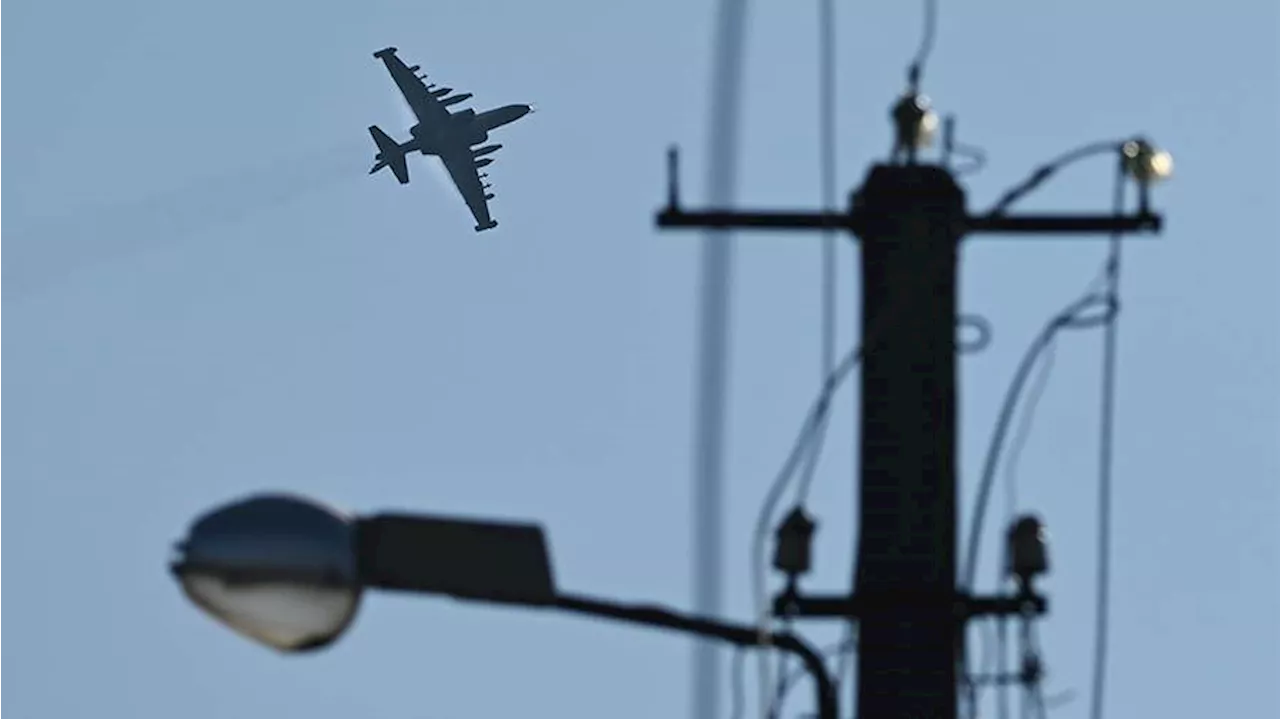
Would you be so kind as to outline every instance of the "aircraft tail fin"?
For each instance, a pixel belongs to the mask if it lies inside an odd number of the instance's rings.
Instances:
[[[378,148],[378,153],[375,158],[376,162],[369,174],[373,174],[385,167],[390,167],[398,182],[403,185],[409,183],[409,178],[406,157],[406,150],[392,138],[376,126],[370,126],[368,130]]]

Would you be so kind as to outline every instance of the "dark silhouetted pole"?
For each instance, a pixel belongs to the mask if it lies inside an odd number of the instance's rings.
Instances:
[[[844,212],[744,211],[718,207],[692,211],[681,209],[673,175],[667,207],[656,215],[659,227],[785,230],[841,228],[854,234],[862,244],[862,359],[859,556],[855,590],[850,595],[816,596],[802,594],[793,582],[773,600],[774,616],[839,619],[859,623],[857,716],[881,719],[953,719],[957,714],[960,664],[967,621],[977,616],[1042,616],[1049,603],[1028,585],[1009,596],[974,597],[969,586],[957,587],[956,436],[956,297],[959,243],[963,237],[980,234],[1069,234],[1159,232],[1162,219],[1148,209],[1144,189],[1137,213],[1100,215],[1006,215],[1007,201],[990,213],[969,215],[963,193],[946,166],[917,164],[915,130],[928,109],[917,96],[907,96],[894,108],[899,130],[894,162],[874,166]],[[995,679],[1035,684],[1038,671]],[[678,166],[673,149],[669,167]]]
[[[858,646],[857,717],[926,717],[945,719],[956,716],[956,626],[953,609],[956,568],[956,382],[955,335],[957,248],[964,217],[964,196],[947,171],[932,165],[875,166],[858,196],[873,219],[862,235],[862,336],[859,553],[855,591],[867,603],[861,613]]]

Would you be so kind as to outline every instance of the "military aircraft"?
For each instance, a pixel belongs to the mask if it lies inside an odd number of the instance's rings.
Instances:
[[[374,57],[383,61],[404,98],[416,117],[417,123],[410,128],[411,139],[401,145],[375,125],[367,128],[378,148],[371,175],[388,166],[401,185],[409,184],[406,154],[416,151],[424,155],[439,157],[476,221],[475,232],[491,229],[499,224],[491,217],[487,202],[493,198],[486,174],[479,171],[492,163],[494,158],[484,157],[502,148],[500,144],[485,144],[491,130],[515,121],[534,111],[534,107],[526,104],[512,104],[479,113],[472,109],[453,111],[447,109],[472,97],[471,93],[451,94],[454,89],[426,83],[426,74],[419,74],[420,65],[407,66],[396,56],[397,48],[389,47],[373,53]]]

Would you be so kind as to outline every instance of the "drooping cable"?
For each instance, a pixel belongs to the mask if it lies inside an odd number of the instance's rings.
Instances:
[[[823,210],[834,210],[836,202],[836,139],[835,76],[836,64],[834,0],[819,0],[819,29],[819,150],[821,201]],[[827,229],[822,234],[822,336],[820,377],[824,379],[832,373],[837,359],[835,346],[836,298],[836,239],[832,230]]]
[[[823,209],[829,211],[835,209],[836,155],[835,114],[835,73],[834,0],[820,0],[818,21],[819,29],[819,150],[821,201]],[[837,358],[835,344],[836,340],[837,288],[836,240],[833,229],[825,229],[822,234],[821,274],[821,310],[820,380],[825,381],[834,371]],[[826,426],[825,417],[816,431],[814,446],[808,458],[799,485],[797,503],[802,506],[806,503],[821,452]]]
[[[985,512],[1004,440],[1018,397],[1039,355],[1049,347],[1058,331],[1065,329],[1083,329],[1104,325],[1110,340],[1104,339],[1104,358],[1101,442],[1099,452],[1099,495],[1098,588],[1095,635],[1093,718],[1100,719],[1106,658],[1107,610],[1109,599],[1110,515],[1111,466],[1113,453],[1115,373],[1115,322],[1118,315],[1119,235],[1113,235],[1108,259],[1099,278],[1092,284],[1083,297],[1050,320],[1028,349],[1007,391],[985,459],[971,524],[962,587],[971,591],[976,579],[977,561]],[[1124,169],[1121,165],[1116,181],[1115,213],[1123,212]],[[1067,162],[1097,152],[1103,143],[1066,154]],[[1023,185],[1028,188],[1038,185],[1047,176],[1042,172]],[[969,698],[971,716],[976,710],[976,696],[971,686]],[[1099,305],[1105,309],[1100,315],[1087,315],[1087,311]],[[1066,163],[1061,160],[1048,166],[1061,166]],[[1095,289],[1100,284],[1106,288],[1101,291]]]
[[[1101,382],[1098,496],[1097,592],[1095,614],[1094,661],[1090,716],[1094,719],[1101,719],[1103,712],[1107,657],[1109,608],[1111,537],[1111,503],[1115,424],[1116,383],[1118,358],[1118,313],[1113,312],[1106,324],[1103,340],[1103,369]],[[1104,272],[1107,284],[1107,294],[1112,306],[1118,309],[1121,262],[1121,236],[1115,232],[1110,239],[1109,253]],[[1123,164],[1118,163],[1114,195],[1114,212],[1119,215],[1124,209],[1125,176]]]
[[[917,86],[922,78],[925,67],[936,41],[936,31],[938,15],[938,5],[937,0],[925,0],[924,6],[923,31],[920,45],[909,69],[909,82],[913,87]]]
[[[1022,182],[1005,192],[987,212],[987,216],[995,216],[1003,214],[1014,204],[1040,186],[1059,170],[1076,162],[1095,155],[1119,152],[1124,142],[1115,140],[1090,143],[1062,154],[1038,168]]]
[[[1052,337],[1045,346],[1041,360],[1038,364],[1040,369],[1035,378],[1010,446],[1008,458],[1005,464],[1005,477],[1006,497],[1005,516],[1006,524],[1011,523],[1018,510],[1018,492],[1017,469],[1019,460],[1028,438],[1033,424],[1037,407],[1046,387],[1054,365],[1056,342],[1056,337]],[[1007,634],[1007,622],[997,619],[997,677],[1006,675],[1009,646]],[[997,689],[998,695],[998,719],[1009,719],[1009,684],[1000,682]],[[1008,557],[1004,559],[1006,567]]]
[[[1009,644],[1007,633],[1007,622],[1001,617],[997,622],[996,628],[997,636],[997,664],[996,675],[1001,678],[1007,675]],[[1009,684],[1004,681],[997,681],[997,719],[1010,719],[1009,692]]]
[[[766,576],[766,547],[770,527],[783,497],[794,478],[800,462],[812,448],[812,443],[827,418],[834,394],[859,364],[868,348],[873,347],[883,333],[885,327],[910,306],[909,297],[903,297],[890,303],[888,311],[881,313],[865,332],[863,342],[848,351],[825,380],[820,394],[811,405],[788,455],[765,496],[754,527],[751,556],[751,574],[754,609],[760,624],[767,622],[770,614]],[[766,692],[773,686],[771,682],[765,685]],[[762,646],[767,646],[762,638]]]
[[[978,487],[973,516],[970,525],[966,560],[963,566],[961,589],[971,592],[976,581],[977,564],[985,514],[1005,441],[1016,408],[1024,387],[1041,355],[1053,341],[1057,333],[1065,329],[1084,329],[1096,327],[1109,321],[1117,309],[1111,296],[1091,290],[1049,320],[1027,349],[1007,389],[985,457]],[[968,660],[967,652],[960,657],[963,666],[961,674],[967,686],[967,697],[971,719],[976,716],[977,690],[973,682],[968,680]],[[1087,314],[1098,307],[1103,307],[1101,315]]]
[[[1019,508],[1017,471],[1020,458],[1030,434],[1037,408],[1046,388],[1053,369],[1056,352],[1056,338],[1051,338],[1044,348],[1043,358],[1039,363],[1040,369],[1029,392],[1025,407],[1021,414],[1020,420],[1010,445],[1008,459],[1005,465],[1005,477],[1006,497],[1005,518],[1007,524],[1012,521]]]
[[[787,696],[797,683],[806,676],[805,670],[801,666],[785,674],[778,682],[778,690],[773,710],[770,714],[777,716]],[[849,656],[856,647],[856,642],[843,639],[841,641],[823,648],[820,653],[825,656],[837,655],[838,660],[843,661],[845,657]]]
[[[1063,329],[1093,328],[1110,321],[1118,310],[1118,299],[1112,290],[1100,293],[1095,289],[1099,283],[1115,283],[1110,278],[1115,271],[1110,267],[1114,263],[1118,268],[1118,236],[1112,236],[1112,256],[1100,277],[1093,283],[1081,298],[1053,317],[1040,332],[1026,352],[1007,390],[984,462],[970,528],[962,588],[972,589],[976,577],[977,561],[985,513],[1006,434],[1023,387],[1040,354],[1052,341],[1057,332]],[[1078,160],[1107,151],[1119,154],[1122,142],[1109,141],[1089,144],[1063,154],[1040,168],[1027,179],[1009,191],[994,205],[987,215],[998,215],[1041,184],[1059,169]],[[1116,192],[1117,202],[1122,202],[1124,178],[1121,166]],[[1101,316],[1089,316],[1084,313],[1098,306],[1104,307],[1105,311]]]
[[[835,116],[835,16],[834,0],[818,0],[818,120],[819,130],[818,154],[820,174],[821,207],[825,211],[835,210],[836,154]],[[834,371],[836,360],[836,313],[837,292],[836,239],[833,229],[823,230],[821,241],[821,334],[819,379],[824,382]],[[824,413],[816,428],[801,477],[797,504],[804,507],[818,467],[826,436],[828,416]],[[770,716],[776,711],[786,690],[786,655],[779,657],[774,703]],[[761,632],[767,630],[767,619],[761,617]]]
[[[801,460],[805,459],[828,416],[831,401],[835,393],[858,365],[867,351],[876,346],[885,329],[903,313],[910,310],[914,296],[904,291],[890,298],[885,311],[878,313],[868,328],[864,328],[862,342],[847,352],[826,379],[818,396],[811,405],[788,455],[766,494],[754,525],[750,564],[754,610],[760,624],[768,621],[770,610],[766,577],[766,547],[772,521],[789,486],[794,479]],[[924,267],[923,272],[932,272],[932,267]],[[766,686],[766,690],[773,685],[770,681]]]
[[[766,577],[766,546],[772,521],[801,460],[811,451],[813,442],[826,420],[832,396],[862,359],[865,343],[849,351],[835,367],[823,384],[823,389],[811,407],[783,465],[772,483],[758,514],[753,533],[751,564],[753,595],[756,614],[760,623],[766,623],[770,617]],[[771,681],[766,687],[767,691],[772,685]]]
[[[1025,353],[1006,392],[988,448],[979,482],[973,517],[971,522],[962,582],[962,589],[971,590],[976,578],[978,553],[986,508],[1009,427],[1023,389],[1035,364],[1059,331],[1066,329],[1083,329],[1096,327],[1108,321],[1115,309],[1109,296],[1090,291],[1056,315],[1043,327]],[[1093,316],[1086,313],[1100,305],[1106,310],[1101,316]]]

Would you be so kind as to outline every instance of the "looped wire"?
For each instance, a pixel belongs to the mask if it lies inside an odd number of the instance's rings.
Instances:
[[[963,314],[957,317],[957,328],[967,327],[974,329],[977,334],[975,338],[967,342],[957,341],[957,349],[962,354],[970,354],[982,351],[988,347],[992,341],[993,331],[990,321],[981,315],[971,314]]]

